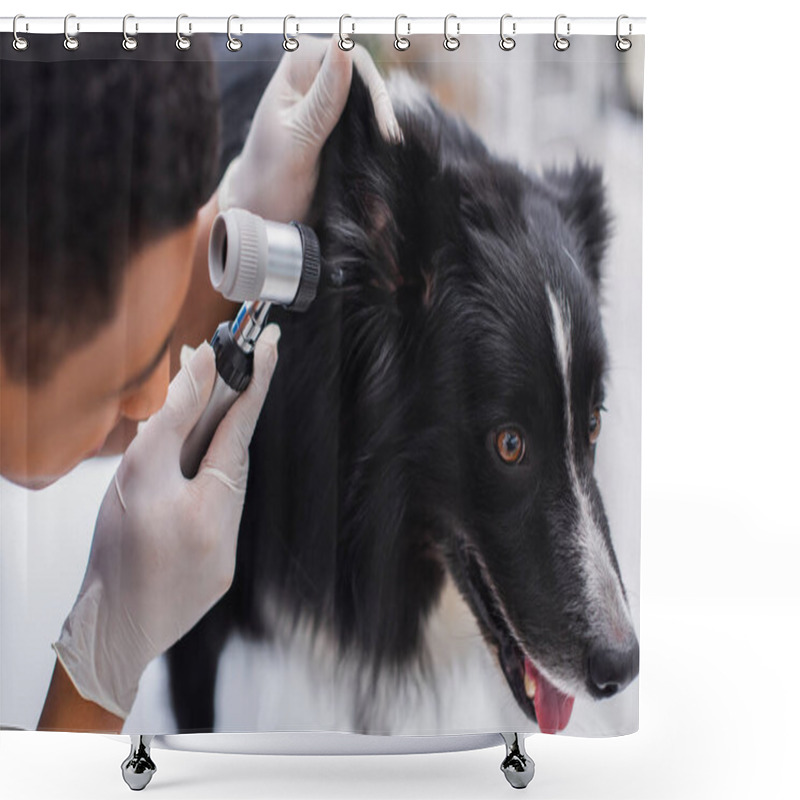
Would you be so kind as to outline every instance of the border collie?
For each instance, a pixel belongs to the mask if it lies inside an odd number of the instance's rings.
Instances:
[[[389,78],[389,91],[405,141],[389,145],[378,132],[369,94],[356,72],[346,109],[323,152],[312,222],[320,238],[325,286],[305,315],[274,311],[282,330],[279,363],[250,448],[250,472],[232,589],[167,655],[173,708],[179,731],[212,731],[218,658],[231,631],[264,642],[302,622],[334,642],[335,658],[356,663],[367,704],[381,676],[423,675],[431,660],[423,633],[448,578],[458,587],[521,710],[546,733],[565,729],[576,694],[598,699],[617,694],[638,675],[638,644],[593,467],[601,422],[607,354],[599,307],[601,268],[609,225],[601,171],[582,162],[535,176],[493,155],[463,121],[445,112],[417,83],[402,73]]]

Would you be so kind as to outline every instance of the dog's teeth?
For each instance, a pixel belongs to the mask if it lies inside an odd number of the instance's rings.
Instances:
[[[534,678],[526,671],[524,681],[526,695],[531,699],[533,699],[535,695],[536,689],[536,683]]]

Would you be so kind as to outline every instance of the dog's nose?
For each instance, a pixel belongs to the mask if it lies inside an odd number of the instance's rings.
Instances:
[[[588,659],[588,667],[589,677],[593,688],[599,697],[610,697],[624,688],[638,675],[639,667],[639,644],[635,638],[631,647],[621,650],[596,647],[590,651]]]

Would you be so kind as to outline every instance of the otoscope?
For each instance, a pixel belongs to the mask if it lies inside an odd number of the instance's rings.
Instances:
[[[233,208],[217,215],[212,226],[209,243],[209,272],[213,287],[228,299],[243,303],[234,320],[219,324],[211,341],[215,355],[217,374],[208,404],[184,443],[180,455],[181,471],[186,478],[194,477],[219,423],[238,396],[249,384],[253,370],[253,352],[258,338],[267,324],[270,305],[278,304],[292,311],[305,311],[316,297],[320,272],[320,252],[317,237],[311,229],[297,222],[284,224],[266,220],[243,209]]]

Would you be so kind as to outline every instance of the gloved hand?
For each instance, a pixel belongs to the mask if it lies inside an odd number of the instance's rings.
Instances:
[[[238,532],[248,474],[248,446],[277,361],[278,326],[269,324],[256,344],[252,381],[223,417],[194,480],[184,479],[178,462],[182,444],[208,402],[216,372],[212,347],[204,342],[172,381],[164,407],[144,424],[125,454],[100,506],[84,582],[57,642],[51,645],[80,695],[125,720],[136,697],[140,678],[147,664],[186,634],[229,588],[233,579]]]
[[[402,133],[395,117],[384,82],[368,52],[358,44],[351,51],[342,51],[336,44],[338,38],[299,37],[300,45],[296,51],[285,54],[262,97],[253,119],[242,153],[232,161],[220,184],[218,195],[219,211],[238,206],[264,218],[280,222],[303,221],[308,211],[317,181],[321,149],[340,117],[348,97],[354,64],[370,91],[378,124],[385,140],[396,143],[402,141]]]

